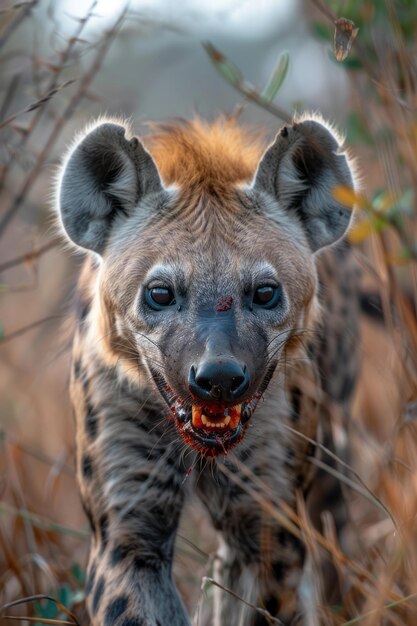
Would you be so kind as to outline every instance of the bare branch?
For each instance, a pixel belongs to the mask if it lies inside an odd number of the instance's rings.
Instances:
[[[33,329],[47,322],[58,319],[62,319],[61,316],[53,315],[55,316],[49,316],[36,321],[17,330],[8,335],[4,336],[0,341],[0,345],[3,345],[5,343],[23,335]]]
[[[32,261],[40,257],[44,254],[58,245],[61,241],[57,238],[50,241],[41,247],[28,252],[20,256],[0,264],[0,273],[22,264]]]
[[[230,589],[217,582],[213,578],[204,576],[202,580],[203,585],[207,582],[214,585],[223,590],[254,610],[263,616],[270,625],[276,624],[279,626],[284,626],[283,622],[279,619],[272,616],[270,612],[247,601],[243,598]]]
[[[12,115],[3,122],[0,122],[0,129],[8,125],[12,122],[18,117],[25,114],[37,109],[48,102],[53,96],[61,91],[68,86],[77,81],[73,79],[67,81],[64,83],[47,92],[46,94],[36,101],[32,103],[20,111]]]
[[[106,35],[102,44],[99,48],[95,58],[88,72],[84,74],[79,83],[79,88],[70,100],[61,117],[55,123],[44,146],[39,155],[35,165],[28,175],[20,191],[3,217],[0,223],[0,238],[16,214],[36,180],[52,148],[59,136],[65,125],[75,111],[78,105],[87,91],[90,84],[98,72],[102,64],[106,54],[124,19],[126,12],[125,8],[120,16]]]
[[[34,7],[38,4],[38,0],[33,0],[29,2],[20,3],[13,8],[21,9],[19,14],[5,27],[0,37],[0,50],[11,35],[17,28],[25,19],[29,14]]]

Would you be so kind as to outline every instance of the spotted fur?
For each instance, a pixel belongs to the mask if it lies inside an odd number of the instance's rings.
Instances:
[[[196,495],[202,500],[220,538],[215,577],[240,597],[268,611],[286,625],[300,623],[302,609],[298,592],[306,553],[302,540],[289,531],[257,497],[261,484],[281,515],[286,506],[295,511],[298,496],[314,497],[316,512],[326,505],[326,475],[315,475],[311,461],[317,450],[312,442],[324,431],[327,444],[332,445],[328,416],[332,402],[347,414],[356,374],[357,311],[356,272],[348,246],[338,242],[350,224],[351,210],[335,201],[332,191],[336,185],[353,186],[351,167],[339,137],[321,121],[307,118],[282,129],[269,149],[259,136],[222,119],[210,125],[199,120],[155,126],[143,145],[125,126],[111,120],[102,122],[78,139],[64,160],[58,184],[59,215],[65,233],[76,246],[89,251],[79,282],[71,380],[71,397],[77,421],[77,472],[83,504],[93,532],[86,587],[87,603],[92,622],[95,626],[185,626],[191,622],[171,578],[175,534],[185,501]],[[188,371],[211,349],[221,359],[240,359],[249,373],[249,396],[262,398],[234,448],[225,457],[216,449],[207,463],[207,450],[182,436],[177,417],[165,403],[168,390],[186,406],[194,401],[186,384]],[[216,588],[214,625],[243,626],[266,624],[265,618],[230,594]],[[150,310],[144,294],[152,282],[173,285],[177,303],[166,311]],[[279,279],[279,303],[272,311],[256,308],[252,294],[258,283]]]

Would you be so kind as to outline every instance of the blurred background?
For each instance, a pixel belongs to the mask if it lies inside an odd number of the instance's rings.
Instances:
[[[198,115],[209,120],[219,115],[234,116],[271,139],[285,120],[302,111],[319,111],[342,131],[357,162],[361,191],[353,198],[359,213],[350,238],[362,273],[362,368],[350,425],[346,428],[334,409],[335,435],[352,443],[350,462],[339,474],[349,506],[351,528],[342,554],[329,525],[323,531],[344,592],[337,605],[326,605],[318,593],[311,602],[312,624],[417,624],[417,466],[415,421],[417,416],[416,230],[417,154],[417,3],[413,0],[200,0],[133,0],[127,5],[109,0],[32,0],[17,3],[1,0],[0,11],[0,605],[33,598],[0,612],[0,623],[11,623],[5,616],[87,624],[83,600],[88,531],[74,479],[73,423],[67,393],[71,335],[70,311],[72,294],[83,258],[67,251],[57,237],[52,207],[53,183],[60,157],[77,132],[94,118],[108,113],[130,119],[138,135],[146,132],[147,121]],[[210,585],[201,593],[202,577],[210,574],[216,541],[196,503],[183,524],[177,546],[176,580],[191,612],[202,606],[195,624],[209,624]],[[46,594],[60,602],[35,600],[33,594]],[[313,540],[309,552],[314,562],[317,546]]]

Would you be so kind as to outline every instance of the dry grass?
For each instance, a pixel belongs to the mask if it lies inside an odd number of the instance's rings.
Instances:
[[[378,294],[382,307],[378,321],[364,315],[362,327],[362,371],[348,430],[330,401],[336,438],[348,438],[353,452],[348,466],[339,464],[337,471],[349,506],[350,526],[340,546],[329,517],[323,519],[323,535],[312,528],[301,500],[297,514],[289,510],[260,484],[252,494],[256,502],[296,534],[304,535],[313,566],[325,552],[335,564],[343,594],[337,607],[324,603],[319,583],[310,596],[310,624],[414,626],[417,620],[417,277],[416,270],[417,248],[417,78],[416,71],[417,11],[412,2],[396,3],[390,0],[343,3],[344,15],[361,28],[345,63],[353,86],[349,131],[364,179],[363,194],[355,199],[362,210],[352,236],[363,272],[364,291]],[[0,66],[4,77],[0,95],[1,168],[0,173],[1,310],[0,383],[1,390],[0,519],[0,605],[10,603],[2,614],[47,623],[86,624],[83,602],[84,567],[88,543],[87,525],[78,501],[73,468],[73,431],[65,390],[68,367],[68,343],[60,331],[71,289],[67,276],[76,274],[73,260],[58,252],[45,209],[43,189],[50,187],[51,170],[77,111],[84,114],[94,79],[127,14],[122,11],[108,31],[96,42],[85,41],[83,34],[95,10],[94,2],[83,19],[74,20],[74,30],[46,58],[36,51],[21,50],[14,38],[30,19],[37,2],[33,0],[0,12]],[[215,543],[200,510],[192,510],[192,523],[184,524],[178,540],[177,583],[192,612],[198,607],[198,621],[205,624],[212,586],[210,575]],[[309,4],[311,25],[325,38],[327,26],[332,30],[339,2],[314,1]],[[263,107],[262,97],[239,78],[234,87]],[[287,113],[269,102],[265,108],[279,116]],[[45,18],[54,21],[53,2]],[[40,599],[41,594],[53,596],[58,603]],[[330,461],[324,449],[321,464]],[[80,64],[86,54],[89,62]]]

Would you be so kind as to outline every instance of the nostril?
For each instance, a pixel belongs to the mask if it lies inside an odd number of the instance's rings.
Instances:
[[[233,379],[233,385],[231,389],[231,393],[234,400],[238,400],[240,398],[245,394],[249,387],[250,381],[249,377],[249,373],[246,366],[244,366],[242,371],[242,375],[236,376]]]
[[[200,387],[206,391],[210,391],[211,390],[213,385],[212,384],[211,380],[202,376],[196,376],[196,381],[199,386]]]
[[[243,376],[236,376],[232,378],[230,390],[233,392],[236,391],[245,380],[245,376],[241,375]]]
[[[210,399],[232,401],[240,398],[247,389],[249,385],[249,379],[246,366],[241,367],[236,361],[229,360],[221,361],[217,359],[207,359],[200,363],[197,368],[191,367],[189,378],[189,388],[193,394],[203,399]]]
[[[218,399],[222,398],[224,392],[223,388],[219,385],[213,385],[209,390],[210,396],[216,399]]]

